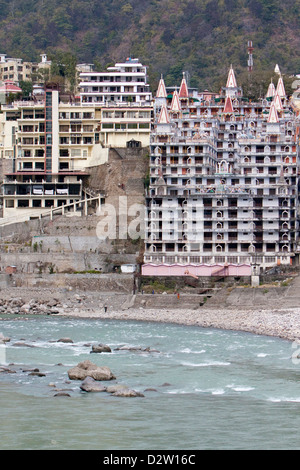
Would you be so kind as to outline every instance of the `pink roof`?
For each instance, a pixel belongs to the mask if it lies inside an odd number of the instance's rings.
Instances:
[[[157,98],[166,98],[167,96],[165,85],[162,75],[158,86],[158,87],[156,95]]]
[[[185,75],[184,73],[180,88],[179,93],[179,97],[182,98],[188,98],[188,89],[185,77]]]
[[[232,101],[230,97],[228,96],[226,99],[223,112],[226,113],[230,114],[234,112],[233,109]]]
[[[22,92],[22,89],[15,85],[14,84],[13,82],[9,81],[4,81],[2,85],[0,87],[0,92],[13,92],[17,93],[18,92]]]

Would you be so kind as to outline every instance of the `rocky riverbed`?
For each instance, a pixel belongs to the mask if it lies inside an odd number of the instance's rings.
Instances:
[[[248,308],[239,307],[231,307],[227,305],[218,307],[200,306],[196,308],[185,308],[185,300],[183,295],[176,308],[169,307],[172,294],[161,295],[160,308],[143,308],[144,299],[137,306],[128,301],[128,295],[116,293],[72,292],[63,289],[59,290],[43,289],[30,289],[15,288],[0,291],[0,320],[13,316],[17,321],[20,316],[33,315],[55,315],[82,318],[95,318],[172,323],[210,328],[218,328],[228,330],[233,330],[278,337],[292,341],[300,341],[300,310],[296,298],[295,305],[288,308],[284,307],[284,302],[281,303],[277,301],[261,308],[258,304]],[[240,296],[244,295],[240,290]]]

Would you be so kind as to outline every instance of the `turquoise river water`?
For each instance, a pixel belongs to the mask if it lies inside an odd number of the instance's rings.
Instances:
[[[12,340],[0,349],[0,363],[16,370],[15,374],[0,373],[0,450],[44,450],[48,449],[91,450],[196,450],[279,449],[300,449],[300,361],[293,359],[296,345],[284,340],[236,332],[154,323],[76,319],[50,316],[25,319],[5,318],[0,323],[0,332]],[[119,382],[143,393],[145,397],[133,398],[114,397],[107,393],[82,393],[79,381],[68,382],[67,370],[85,359],[110,367]],[[91,354],[91,344],[106,343],[113,349],[111,353]],[[143,352],[115,349],[122,345],[153,348],[157,352]],[[70,397],[54,397],[53,383],[60,389],[66,390]],[[30,376],[27,370],[37,367],[46,377]],[[56,342],[63,337],[70,337],[74,343]],[[27,343],[21,347],[13,344],[21,342]]]

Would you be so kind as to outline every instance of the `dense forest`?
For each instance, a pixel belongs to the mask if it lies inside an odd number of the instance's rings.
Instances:
[[[300,0],[209,0],[63,0],[0,0],[0,35],[1,53],[31,61],[39,61],[41,52],[46,52],[51,59],[57,53],[71,53],[78,62],[94,63],[98,70],[105,69],[107,65],[124,59],[129,56],[138,58],[149,67],[150,82],[154,88],[162,73],[168,86],[178,83],[182,76],[182,70],[187,72],[191,86],[216,90],[223,84],[231,63],[234,67],[238,78],[247,76],[247,41],[252,39],[254,48],[254,71],[258,74],[264,70],[271,73],[277,63],[284,74],[300,73]]]

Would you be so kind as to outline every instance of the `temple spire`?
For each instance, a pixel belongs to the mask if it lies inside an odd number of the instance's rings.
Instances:
[[[165,84],[162,74],[160,79],[156,95],[156,98],[166,98],[167,96]]]
[[[224,110],[223,108],[223,113],[228,114],[232,114],[234,113],[231,97],[229,96],[227,96],[225,101]]]
[[[181,107],[178,92],[176,89],[173,94],[173,96],[171,104],[171,111],[173,112],[177,112],[181,110]]]
[[[279,95],[277,91],[276,92],[274,99],[274,103],[277,111],[282,111],[283,109],[281,97]]]
[[[231,66],[228,75],[227,81],[226,88],[237,88],[237,84],[234,71],[232,65]]]
[[[271,82],[268,88],[268,89],[267,93],[266,98],[273,98],[275,96],[276,90],[272,80],[271,81]]]
[[[268,119],[268,123],[277,124],[279,121],[278,115],[276,107],[274,100],[271,105]]]
[[[284,85],[283,80],[281,74],[280,76],[277,85],[276,89],[276,93],[281,97],[279,98],[285,98],[286,96],[285,88]]]
[[[179,93],[179,98],[188,98],[188,88],[185,76],[185,74],[183,71],[183,77],[182,79],[180,88]]]
[[[161,109],[158,120],[158,124],[169,124],[170,122],[169,114],[168,113],[167,108],[164,104],[161,108]]]

